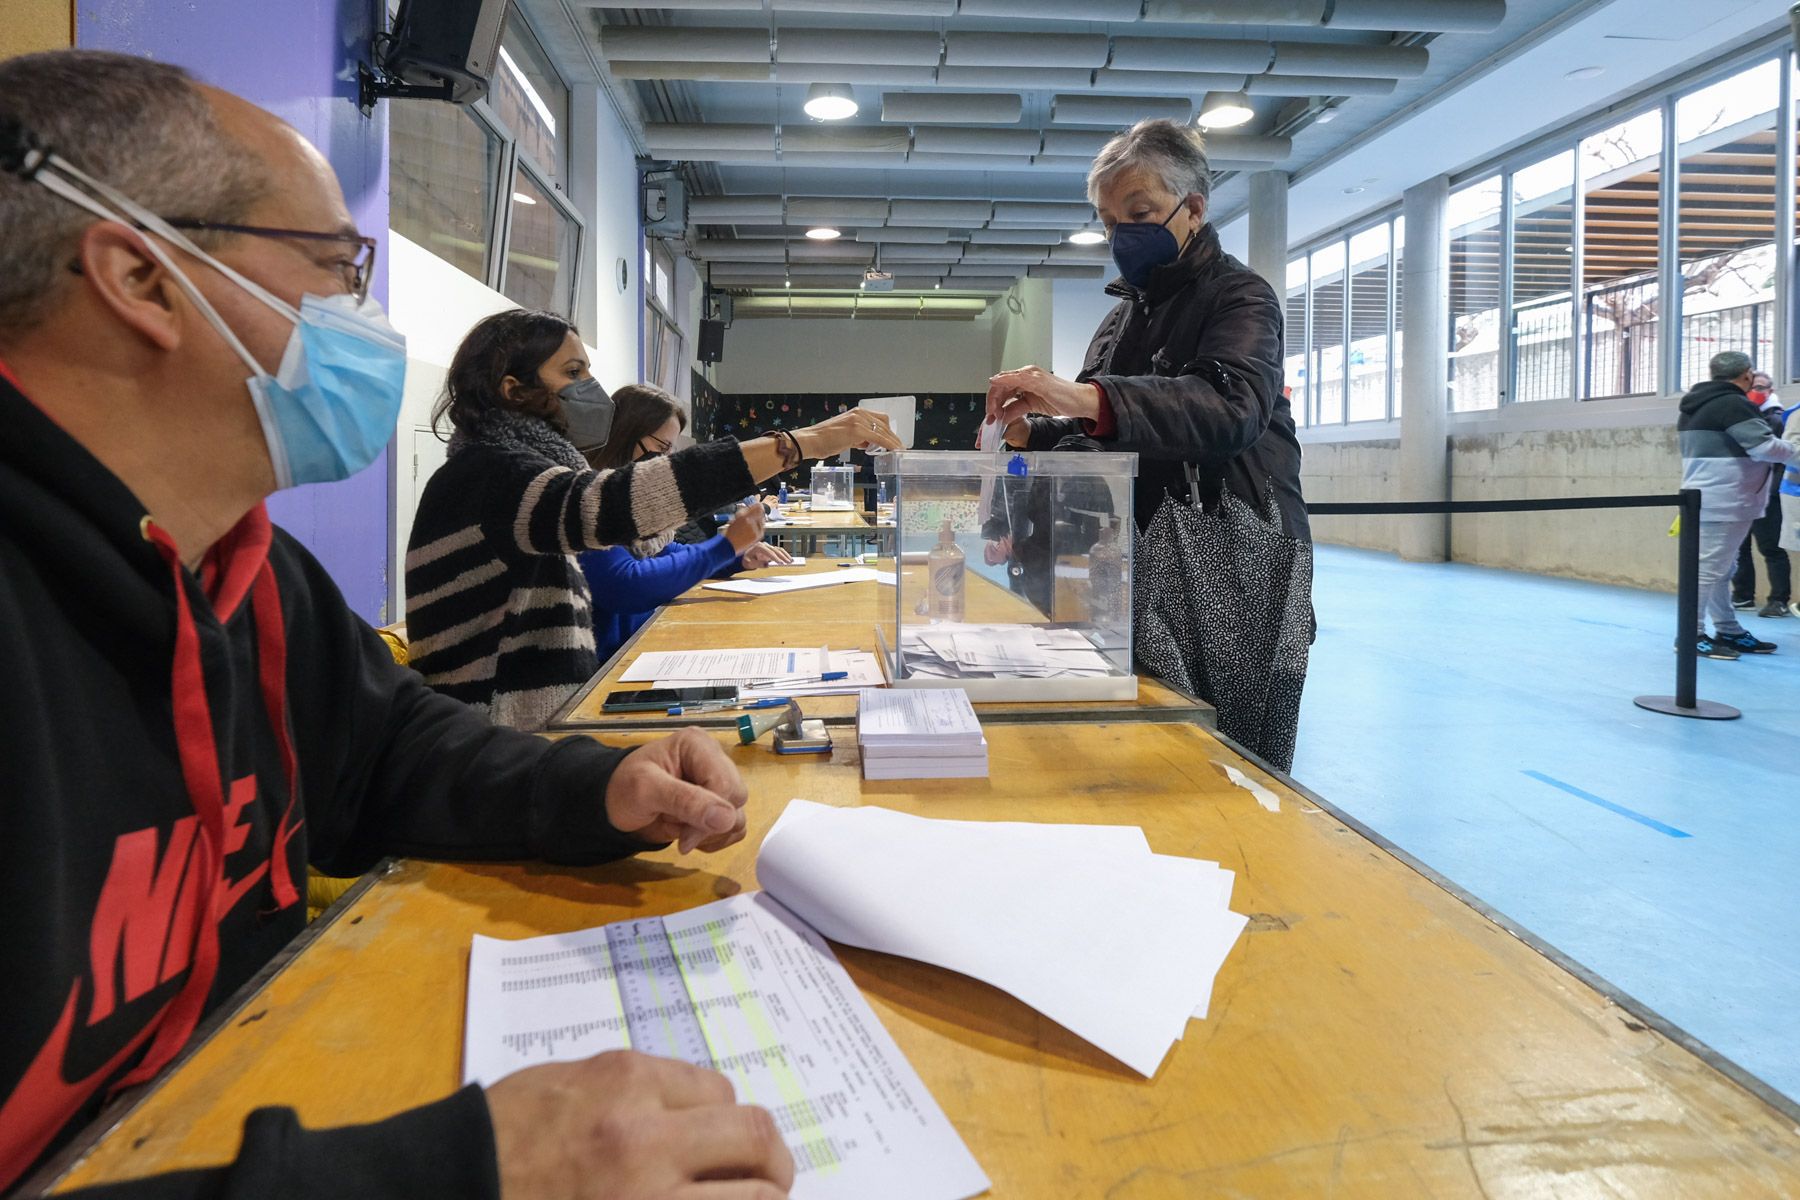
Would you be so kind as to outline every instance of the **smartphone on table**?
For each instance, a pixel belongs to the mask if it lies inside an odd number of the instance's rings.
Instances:
[[[602,712],[610,713],[662,711],[675,706],[687,706],[711,703],[736,702],[740,690],[735,686],[692,686],[673,688],[657,688],[610,692],[603,703]]]

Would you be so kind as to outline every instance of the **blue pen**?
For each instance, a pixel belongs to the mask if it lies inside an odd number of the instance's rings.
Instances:
[[[816,682],[829,682],[847,679],[850,674],[847,670],[824,672],[816,676],[803,675],[756,681],[741,685],[746,688],[764,688]]]
[[[790,697],[773,697],[741,703],[727,701],[711,702],[687,706],[679,705],[670,706],[666,711],[666,715],[671,716],[691,715],[733,709],[744,709],[748,710],[784,707],[791,703]]]

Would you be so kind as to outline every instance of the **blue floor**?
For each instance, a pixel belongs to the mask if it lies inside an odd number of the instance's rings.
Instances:
[[[1750,631],[1781,646],[1777,654],[1699,663],[1699,696],[1742,709],[1741,720],[1718,722],[1659,716],[1634,707],[1632,696],[1674,691],[1673,596],[1454,564],[1408,564],[1388,555],[1320,546],[1314,593],[1320,628],[1308,677],[1293,777],[1426,864],[1787,1095],[1800,1100],[1800,1047],[1792,1023],[1800,998],[1800,620],[1741,617]]]

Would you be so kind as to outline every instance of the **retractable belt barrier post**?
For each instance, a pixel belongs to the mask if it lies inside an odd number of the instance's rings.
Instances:
[[[1696,637],[1700,616],[1698,567],[1701,494],[1697,489],[1685,489],[1675,495],[1581,497],[1557,499],[1308,504],[1308,512],[1315,516],[1356,515],[1441,515],[1626,508],[1678,507],[1680,511],[1676,648],[1677,654],[1676,692],[1673,696],[1648,695],[1636,697],[1634,703],[1649,711],[1692,718],[1722,720],[1740,717],[1742,712],[1730,706],[1697,698],[1697,652]]]

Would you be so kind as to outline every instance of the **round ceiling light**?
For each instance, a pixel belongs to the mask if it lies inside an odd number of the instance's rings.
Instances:
[[[860,109],[849,86],[842,84],[815,83],[809,86],[806,100],[803,106],[805,112],[814,119],[828,121],[843,120],[855,115]]]
[[[1101,244],[1106,240],[1104,234],[1098,231],[1085,229],[1071,234],[1067,239],[1071,244],[1087,246]]]
[[[1240,92],[1208,92],[1197,122],[1204,129],[1220,129],[1237,127],[1251,120],[1254,115],[1247,93]]]
[[[807,230],[805,236],[811,240],[820,241],[831,241],[842,237],[841,231],[831,227],[815,227]]]

